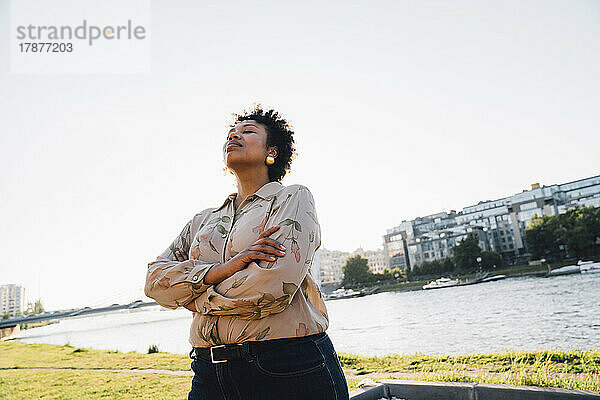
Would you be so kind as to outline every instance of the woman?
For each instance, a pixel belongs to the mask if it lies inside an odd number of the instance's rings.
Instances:
[[[194,216],[184,227],[180,234],[164,252],[148,265],[145,293],[163,306],[174,309],[182,306],[194,312],[190,335],[193,377],[188,399],[237,400],[303,399],[326,400],[349,399],[348,388],[337,354],[327,334],[328,316],[321,293],[312,275],[311,268],[314,255],[322,241],[313,196],[307,187],[297,184],[285,186],[280,183],[289,168],[295,154],[293,133],[285,120],[274,110],[264,111],[258,104],[254,109],[235,116],[223,148],[226,165],[236,177],[238,191],[229,195],[219,207],[206,209]]]

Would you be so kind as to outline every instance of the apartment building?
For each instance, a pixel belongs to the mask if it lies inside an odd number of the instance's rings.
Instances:
[[[365,250],[361,247],[352,252],[350,256],[359,255],[368,260],[368,264],[369,270],[373,273],[383,273],[384,270],[389,268],[389,264],[387,262],[385,254],[382,249],[372,250]]]
[[[3,315],[8,314],[9,316],[13,316],[25,313],[25,288],[21,286],[13,284],[9,284],[5,285],[0,285],[0,314]]]
[[[465,207],[460,211],[442,212],[406,221],[388,230],[383,237],[385,257],[390,268],[398,267],[404,269],[419,265],[424,261],[441,260],[452,255],[452,248],[463,238],[472,233],[478,237],[480,247],[484,250],[496,251],[501,254],[508,264],[526,260],[528,256],[525,240],[525,229],[530,225],[532,216],[556,215],[580,206],[589,206],[600,207],[600,175],[562,184],[542,186],[538,183],[532,184],[531,188],[520,193],[494,200],[481,201],[475,205]]]
[[[366,250],[359,248],[352,252],[347,252],[335,250],[330,250],[321,247],[317,251],[319,258],[321,284],[330,283],[340,283],[343,279],[343,267],[349,257],[359,255],[368,260],[368,266],[371,272],[376,273],[382,273],[388,266],[385,254],[382,249],[372,250]]]

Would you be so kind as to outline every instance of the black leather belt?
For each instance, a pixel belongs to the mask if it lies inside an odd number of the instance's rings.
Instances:
[[[207,348],[195,348],[192,350],[195,356],[201,358],[205,359],[214,363],[220,363],[229,361],[234,360],[238,360],[245,359],[245,355],[248,353],[243,350],[243,344],[229,344],[227,345],[220,345],[214,346]]]
[[[317,339],[327,334],[323,332],[318,334],[301,337],[274,339],[262,341],[250,341],[242,343],[232,344],[218,345],[210,347],[194,347],[190,353],[190,358],[194,358],[192,354],[196,357],[202,358],[213,363],[221,363],[234,360],[249,360],[250,356],[254,356],[262,351],[268,350],[306,338]]]

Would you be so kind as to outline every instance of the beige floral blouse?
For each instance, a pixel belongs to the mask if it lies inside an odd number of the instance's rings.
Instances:
[[[183,306],[193,311],[193,319],[190,330],[190,343],[195,347],[207,347],[219,344],[302,336],[323,332],[328,328],[328,316],[322,295],[310,271],[315,251],[321,246],[321,235],[313,197],[308,188],[298,184],[285,186],[275,180],[267,183],[240,204],[236,213],[233,202],[238,193],[231,193],[220,207],[205,209],[192,218],[166,250],[148,265],[145,287],[145,294],[165,307],[173,309]],[[260,233],[274,225],[280,225],[280,229],[269,235],[286,247],[285,255],[271,262],[260,260],[249,265],[216,285],[209,285],[204,282],[204,275],[213,264],[225,262],[256,241]],[[188,254],[189,260],[179,262],[173,253],[180,248]]]

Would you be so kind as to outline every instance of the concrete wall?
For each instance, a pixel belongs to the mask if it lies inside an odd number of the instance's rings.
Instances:
[[[472,383],[438,382],[390,380],[382,380],[378,386],[352,391],[350,399],[355,400],[378,400],[383,397],[388,398],[394,396],[408,400],[502,400],[506,399],[517,400],[600,400],[600,392],[554,388],[546,388],[526,386]]]
[[[0,328],[0,339],[8,337],[20,331],[20,327],[19,325],[15,325],[17,326],[2,328]]]

